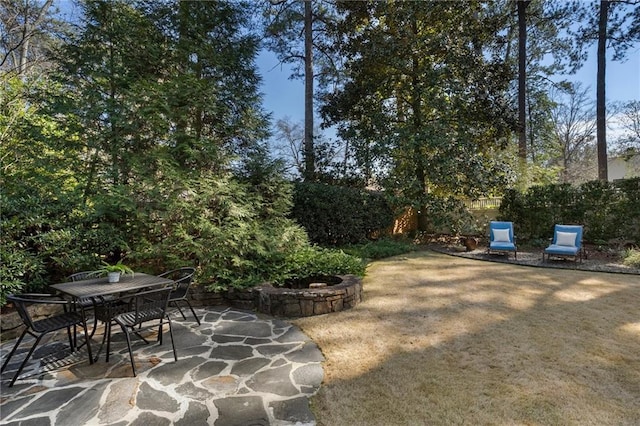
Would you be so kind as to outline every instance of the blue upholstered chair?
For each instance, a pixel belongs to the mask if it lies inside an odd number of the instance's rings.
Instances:
[[[489,245],[487,251],[488,254],[495,253],[505,254],[508,256],[509,252],[513,252],[516,259],[517,259],[517,252],[516,237],[514,234],[513,222],[499,221],[491,221],[489,225]]]
[[[576,261],[579,259],[581,263],[584,256],[586,258],[582,242],[583,228],[581,225],[564,225],[556,224],[554,228],[554,234],[552,242],[543,252],[543,262],[545,259],[545,254],[547,262],[551,257],[572,258]]]

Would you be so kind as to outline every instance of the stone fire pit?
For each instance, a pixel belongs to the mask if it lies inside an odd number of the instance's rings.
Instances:
[[[351,275],[317,278],[307,283],[291,283],[290,287],[275,287],[268,284],[256,287],[251,290],[254,295],[255,309],[259,312],[281,317],[303,317],[323,314],[345,310],[353,307],[362,300],[362,283],[359,277]]]

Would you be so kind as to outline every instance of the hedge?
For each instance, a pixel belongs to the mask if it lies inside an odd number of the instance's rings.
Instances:
[[[319,183],[301,183],[295,185],[293,198],[294,206],[290,215],[307,231],[309,238],[313,243],[324,246],[338,246],[362,242],[371,238],[375,232],[387,228],[393,224],[394,218],[394,213],[383,194],[373,191],[348,187],[342,187]]]
[[[590,181],[578,186],[563,184],[531,187],[524,192],[509,189],[503,198],[499,211],[499,219],[513,221],[515,225],[518,237],[527,240],[544,239],[552,236],[554,224],[580,224],[584,226],[584,238],[586,242],[598,243],[616,240],[629,244],[640,245],[640,177],[612,182]]]

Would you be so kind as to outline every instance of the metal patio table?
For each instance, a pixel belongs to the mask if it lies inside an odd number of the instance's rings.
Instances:
[[[167,278],[141,273],[135,273],[132,275],[123,275],[118,283],[109,283],[107,277],[102,277],[63,283],[51,285],[50,287],[62,294],[70,297],[77,301],[81,299],[89,299],[93,300],[95,308],[101,306],[103,301],[108,300],[109,297],[116,297],[122,295],[156,287],[162,287],[175,284],[173,280]],[[96,355],[95,360],[97,360],[107,337],[109,327],[106,327],[103,341]],[[110,319],[102,318],[103,321],[110,321]],[[89,337],[93,335],[94,329]],[[107,352],[109,349],[109,345],[107,345]],[[107,353],[107,362],[109,357]]]
[[[136,291],[142,289],[171,285],[175,282],[169,279],[157,276],[141,273],[136,273],[132,275],[123,275],[118,283],[109,283],[107,277],[103,277],[51,285],[50,287],[63,294],[71,297],[75,299],[96,298],[107,296],[118,295],[123,293]]]

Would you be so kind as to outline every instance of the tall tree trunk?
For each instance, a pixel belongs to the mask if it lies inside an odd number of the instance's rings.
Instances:
[[[52,4],[53,0],[47,0],[40,8],[34,16],[33,22],[30,22],[31,17],[30,12],[31,5],[28,1],[24,3],[23,15],[24,24],[22,31],[22,39],[19,51],[19,56],[17,66],[18,74],[26,78],[28,59],[31,39],[39,27],[47,16],[48,10]]]
[[[312,7],[311,0],[305,0],[304,18],[305,24],[305,97],[305,119],[304,142],[304,156],[305,164],[304,179],[312,182],[315,178],[315,162],[313,132],[313,81],[314,77],[313,72],[312,15]]]
[[[596,122],[597,126],[597,146],[598,168],[598,179],[604,181],[608,180],[607,153],[606,128],[606,54],[607,31],[608,15],[610,1],[601,0],[600,5],[598,30],[597,69],[597,118]]]
[[[518,153],[520,159],[525,162],[527,157],[526,112],[526,64],[527,42],[526,10],[530,3],[530,0],[518,0],[517,4],[518,22],[519,35],[518,42],[518,69],[519,73],[518,80],[518,113],[519,117],[518,124]]]

